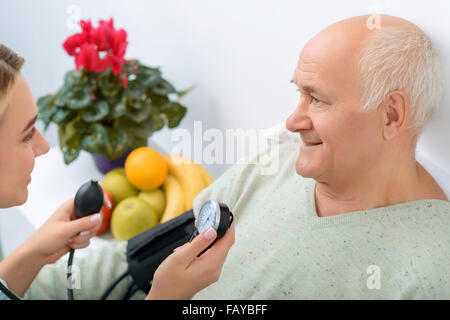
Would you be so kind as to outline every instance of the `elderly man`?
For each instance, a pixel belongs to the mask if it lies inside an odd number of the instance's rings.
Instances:
[[[228,204],[234,213],[236,224],[236,241],[225,263],[220,280],[196,295],[196,299],[445,299],[450,298],[449,268],[450,246],[450,204],[445,194],[430,175],[415,159],[415,147],[418,136],[439,101],[440,88],[439,64],[429,39],[416,25],[399,18],[381,14],[381,28],[371,28],[370,16],[360,16],[335,23],[319,33],[302,50],[293,79],[301,94],[298,106],[286,122],[288,130],[301,134],[302,144],[286,143],[280,145],[278,157],[281,166],[275,175],[263,175],[259,164],[240,164],[234,166],[195,199],[194,211],[197,216],[201,204],[208,199],[215,199]]]

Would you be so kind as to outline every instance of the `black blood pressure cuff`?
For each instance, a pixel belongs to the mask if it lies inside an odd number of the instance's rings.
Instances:
[[[138,287],[148,293],[151,287],[151,283],[154,274],[159,265],[172,253],[174,249],[184,244],[189,241],[192,235],[196,230],[194,223],[196,221],[192,209],[177,217],[150,229],[133,238],[129,239],[127,245],[127,260],[130,274]]]

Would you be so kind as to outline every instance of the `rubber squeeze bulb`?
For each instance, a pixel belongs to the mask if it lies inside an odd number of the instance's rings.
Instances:
[[[103,204],[104,196],[103,190],[102,188],[95,179],[91,179],[91,181],[84,183],[78,190],[75,196],[74,203],[75,210],[75,214],[77,218],[81,218],[94,213],[100,212]]]

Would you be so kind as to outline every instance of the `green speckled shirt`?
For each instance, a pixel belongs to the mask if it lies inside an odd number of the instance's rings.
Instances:
[[[299,145],[295,143],[284,143],[279,148],[279,169],[275,175],[263,175],[259,164],[241,164],[233,166],[211,185],[197,196],[194,203],[194,212],[196,216],[202,203],[209,199],[215,199],[228,205],[233,213],[236,224],[236,237],[223,268],[219,281],[195,295],[193,299],[450,299],[450,228],[450,202],[441,200],[418,200],[373,209],[350,212],[328,217],[317,217],[314,194],[316,180],[300,177],[295,170],[295,163],[299,153]]]
[[[127,242],[119,242],[121,243],[108,244],[96,249],[90,249],[86,254],[81,256],[75,251],[73,263],[73,272],[77,274],[73,292],[75,300],[98,300],[112,283],[123,273],[127,270],[128,266],[126,258],[126,248]],[[46,265],[42,268],[30,286],[23,298],[25,300],[67,300],[67,259],[68,255],[66,255],[54,263]],[[132,278],[129,274],[117,285],[107,298],[116,300],[120,299],[132,282]],[[141,290],[135,293],[131,298],[133,300],[141,300],[146,297],[146,293]],[[0,300],[4,300],[8,298],[0,293]],[[7,285],[3,280],[2,284]]]

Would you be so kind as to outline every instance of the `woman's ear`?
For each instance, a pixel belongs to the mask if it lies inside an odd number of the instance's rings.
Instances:
[[[388,94],[386,98],[382,107],[383,126],[382,130],[383,136],[386,140],[390,140],[397,136],[407,122],[408,117],[409,105],[409,101],[403,91],[393,91]]]

